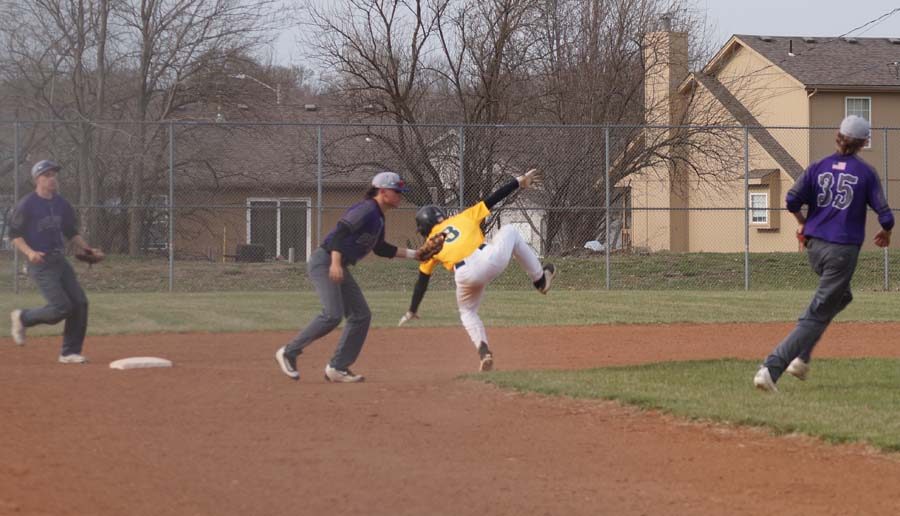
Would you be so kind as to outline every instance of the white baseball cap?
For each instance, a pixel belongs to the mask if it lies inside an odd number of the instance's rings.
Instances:
[[[870,138],[871,130],[871,126],[869,122],[863,118],[856,115],[849,115],[841,121],[839,132],[843,135],[850,138],[866,140]]]
[[[391,189],[403,193],[408,192],[409,189],[397,173],[388,171],[384,171],[375,175],[372,181],[372,186],[378,188],[382,188]]]

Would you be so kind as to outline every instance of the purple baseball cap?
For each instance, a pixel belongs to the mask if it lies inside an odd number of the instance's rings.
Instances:
[[[43,160],[38,162],[32,167],[31,172],[31,176],[35,179],[39,176],[49,171],[60,171],[62,167],[56,162],[52,160]]]

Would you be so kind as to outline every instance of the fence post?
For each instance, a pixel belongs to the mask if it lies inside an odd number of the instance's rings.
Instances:
[[[19,189],[19,166],[20,158],[19,154],[20,136],[20,132],[19,121],[14,122],[14,173],[13,177],[14,189],[14,197],[13,201],[14,205],[18,203],[20,194]],[[13,288],[15,294],[19,294],[19,284],[18,280],[19,262],[19,253],[17,248],[13,245]]]
[[[745,199],[744,214],[745,244],[744,261],[744,281],[745,291],[748,291],[750,287],[750,265],[749,261],[750,243],[750,217],[749,194],[749,128],[745,126],[744,131],[744,201]]]
[[[321,245],[322,239],[322,218],[323,214],[322,199],[323,186],[322,183],[323,165],[322,142],[322,126],[320,125],[316,127],[317,143],[317,215],[316,236],[317,240],[316,245]]]
[[[884,176],[883,185],[885,200],[889,199],[889,191],[888,145],[889,141],[887,128],[885,128],[883,135],[883,164]],[[890,287],[889,271],[889,246],[883,248],[883,266],[884,272],[883,285],[884,291],[889,291]]]
[[[465,145],[465,137],[464,133],[465,127],[462,125],[459,126],[459,143],[458,147],[459,159],[459,183],[458,206],[461,211],[465,208],[464,189],[465,184],[464,173]]]
[[[175,127],[174,122],[169,122],[169,171],[168,206],[168,232],[169,268],[168,272],[169,278],[169,282],[168,289],[171,294],[174,290],[174,262],[175,258],[174,249],[174,235],[175,215],[174,211],[175,173]]]
[[[605,173],[605,266],[606,270],[605,275],[605,285],[607,290],[611,289],[610,258],[610,224],[611,220],[610,213],[610,187],[609,183],[610,177],[610,137],[609,126],[604,127],[604,151]]]

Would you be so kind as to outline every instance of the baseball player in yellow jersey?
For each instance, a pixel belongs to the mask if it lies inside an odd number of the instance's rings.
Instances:
[[[480,224],[490,213],[491,208],[518,188],[528,188],[538,183],[541,177],[540,172],[533,169],[505,184],[482,201],[449,219],[443,209],[433,205],[423,206],[416,214],[417,229],[426,239],[443,231],[446,236],[443,247],[434,257],[420,265],[418,281],[415,286],[409,311],[400,319],[399,326],[418,317],[417,312],[435,267],[441,265],[454,274],[457,302],[461,320],[479,354],[481,371],[490,371],[493,366],[493,355],[489,348],[485,327],[477,312],[486,286],[506,269],[511,258],[515,258],[531,278],[536,289],[542,294],[546,294],[556,273],[555,267],[549,263],[542,266],[537,255],[513,226],[502,227],[490,243],[486,243]]]

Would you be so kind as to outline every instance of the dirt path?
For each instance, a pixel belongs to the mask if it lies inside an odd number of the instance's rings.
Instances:
[[[320,374],[336,340],[335,334],[309,348],[300,360],[301,382],[292,382],[279,373],[271,354],[290,334],[191,334],[90,338],[86,352],[93,362],[85,366],[56,365],[57,339],[32,339],[25,348],[15,348],[9,338],[0,342],[0,515],[182,516],[363,514],[368,515],[630,515],[767,514],[900,514],[900,456],[875,453],[862,446],[831,446],[801,437],[776,437],[759,430],[690,423],[605,402],[585,402],[510,393],[479,382],[457,379],[477,366],[476,356],[460,328],[374,330],[355,369],[369,378],[363,385],[331,385]],[[762,358],[791,327],[787,324],[491,329],[499,369],[577,368],[656,361],[720,357]],[[883,336],[900,334],[900,324],[836,324],[819,347],[818,356],[900,356],[900,347]],[[106,367],[111,360],[134,355],[165,356],[177,364],[171,370],[113,371]]]

